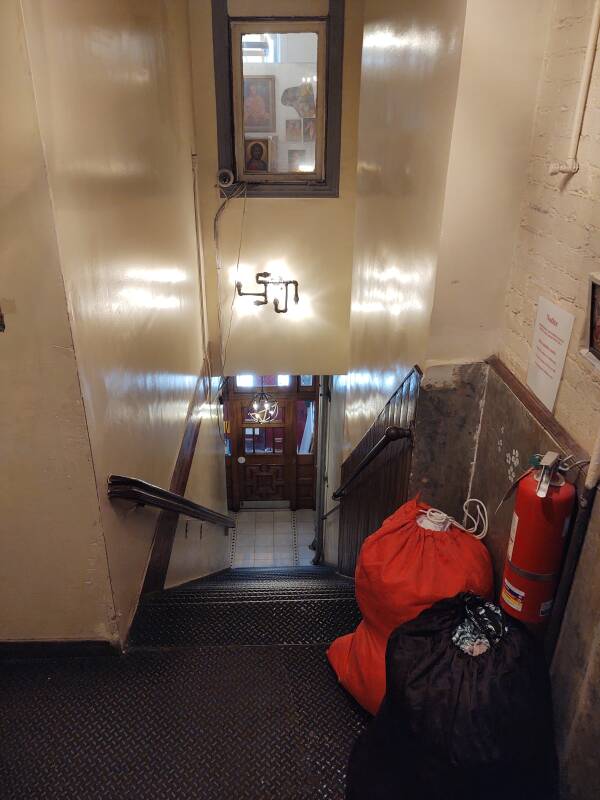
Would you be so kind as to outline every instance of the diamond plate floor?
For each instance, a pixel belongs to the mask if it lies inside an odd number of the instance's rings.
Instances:
[[[135,639],[125,657],[17,661],[4,664],[1,672],[0,757],[0,797],[4,799],[136,798],[186,800],[300,800],[306,798],[343,799],[346,763],[353,742],[366,723],[366,715],[339,686],[325,659],[326,641],[355,626],[358,613],[352,597],[352,584],[321,568],[302,570],[236,570],[166,592],[143,603],[136,620]]]

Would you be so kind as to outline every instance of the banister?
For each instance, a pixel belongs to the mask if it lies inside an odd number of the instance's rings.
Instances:
[[[177,513],[192,518],[229,528],[236,527],[234,518],[198,504],[178,494],[149,483],[138,478],[118,475],[109,475],[107,493],[109,498],[113,499],[117,498],[130,500],[139,505],[146,505]]]
[[[397,426],[388,426],[383,435],[379,440],[363,458],[359,463],[352,474],[332,495],[332,500],[338,500],[344,496],[349,486],[364,470],[391,442],[412,437],[412,432],[410,428],[401,428]]]

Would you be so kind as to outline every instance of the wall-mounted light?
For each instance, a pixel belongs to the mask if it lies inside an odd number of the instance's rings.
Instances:
[[[283,308],[280,304],[280,298],[277,297],[273,299],[273,305],[276,313],[286,313],[288,310],[288,296],[289,288],[292,284],[294,288],[293,300],[296,305],[299,301],[298,281],[284,279],[280,277],[274,277],[268,272],[261,272],[256,274],[255,279],[257,284],[263,286],[263,292],[246,292],[242,290],[242,285],[241,281],[236,281],[236,289],[239,296],[248,296],[260,298],[254,301],[254,305],[258,306],[267,304],[269,302],[267,294],[267,286],[274,286],[280,287],[284,297]]]

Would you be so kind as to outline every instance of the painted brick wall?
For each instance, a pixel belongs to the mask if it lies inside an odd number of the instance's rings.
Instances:
[[[600,370],[580,354],[585,323],[589,273],[600,270],[600,55],[596,59],[579,152],[580,171],[573,177],[548,176],[548,162],[553,159],[566,157],[594,0],[554,0],[554,4],[538,95],[527,184],[507,297],[507,320],[501,348],[501,357],[521,379],[525,381],[538,297],[543,295],[574,314],[576,319],[555,411],[558,420],[585,449],[590,450],[600,423]]]

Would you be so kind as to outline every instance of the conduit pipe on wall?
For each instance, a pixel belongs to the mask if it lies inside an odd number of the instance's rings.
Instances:
[[[563,161],[557,160],[551,162],[549,166],[549,175],[555,175],[560,173],[575,174],[579,169],[579,163],[577,159],[578,149],[589,91],[600,29],[600,0],[596,0],[588,41],[577,102],[575,112],[571,137],[567,159]]]

